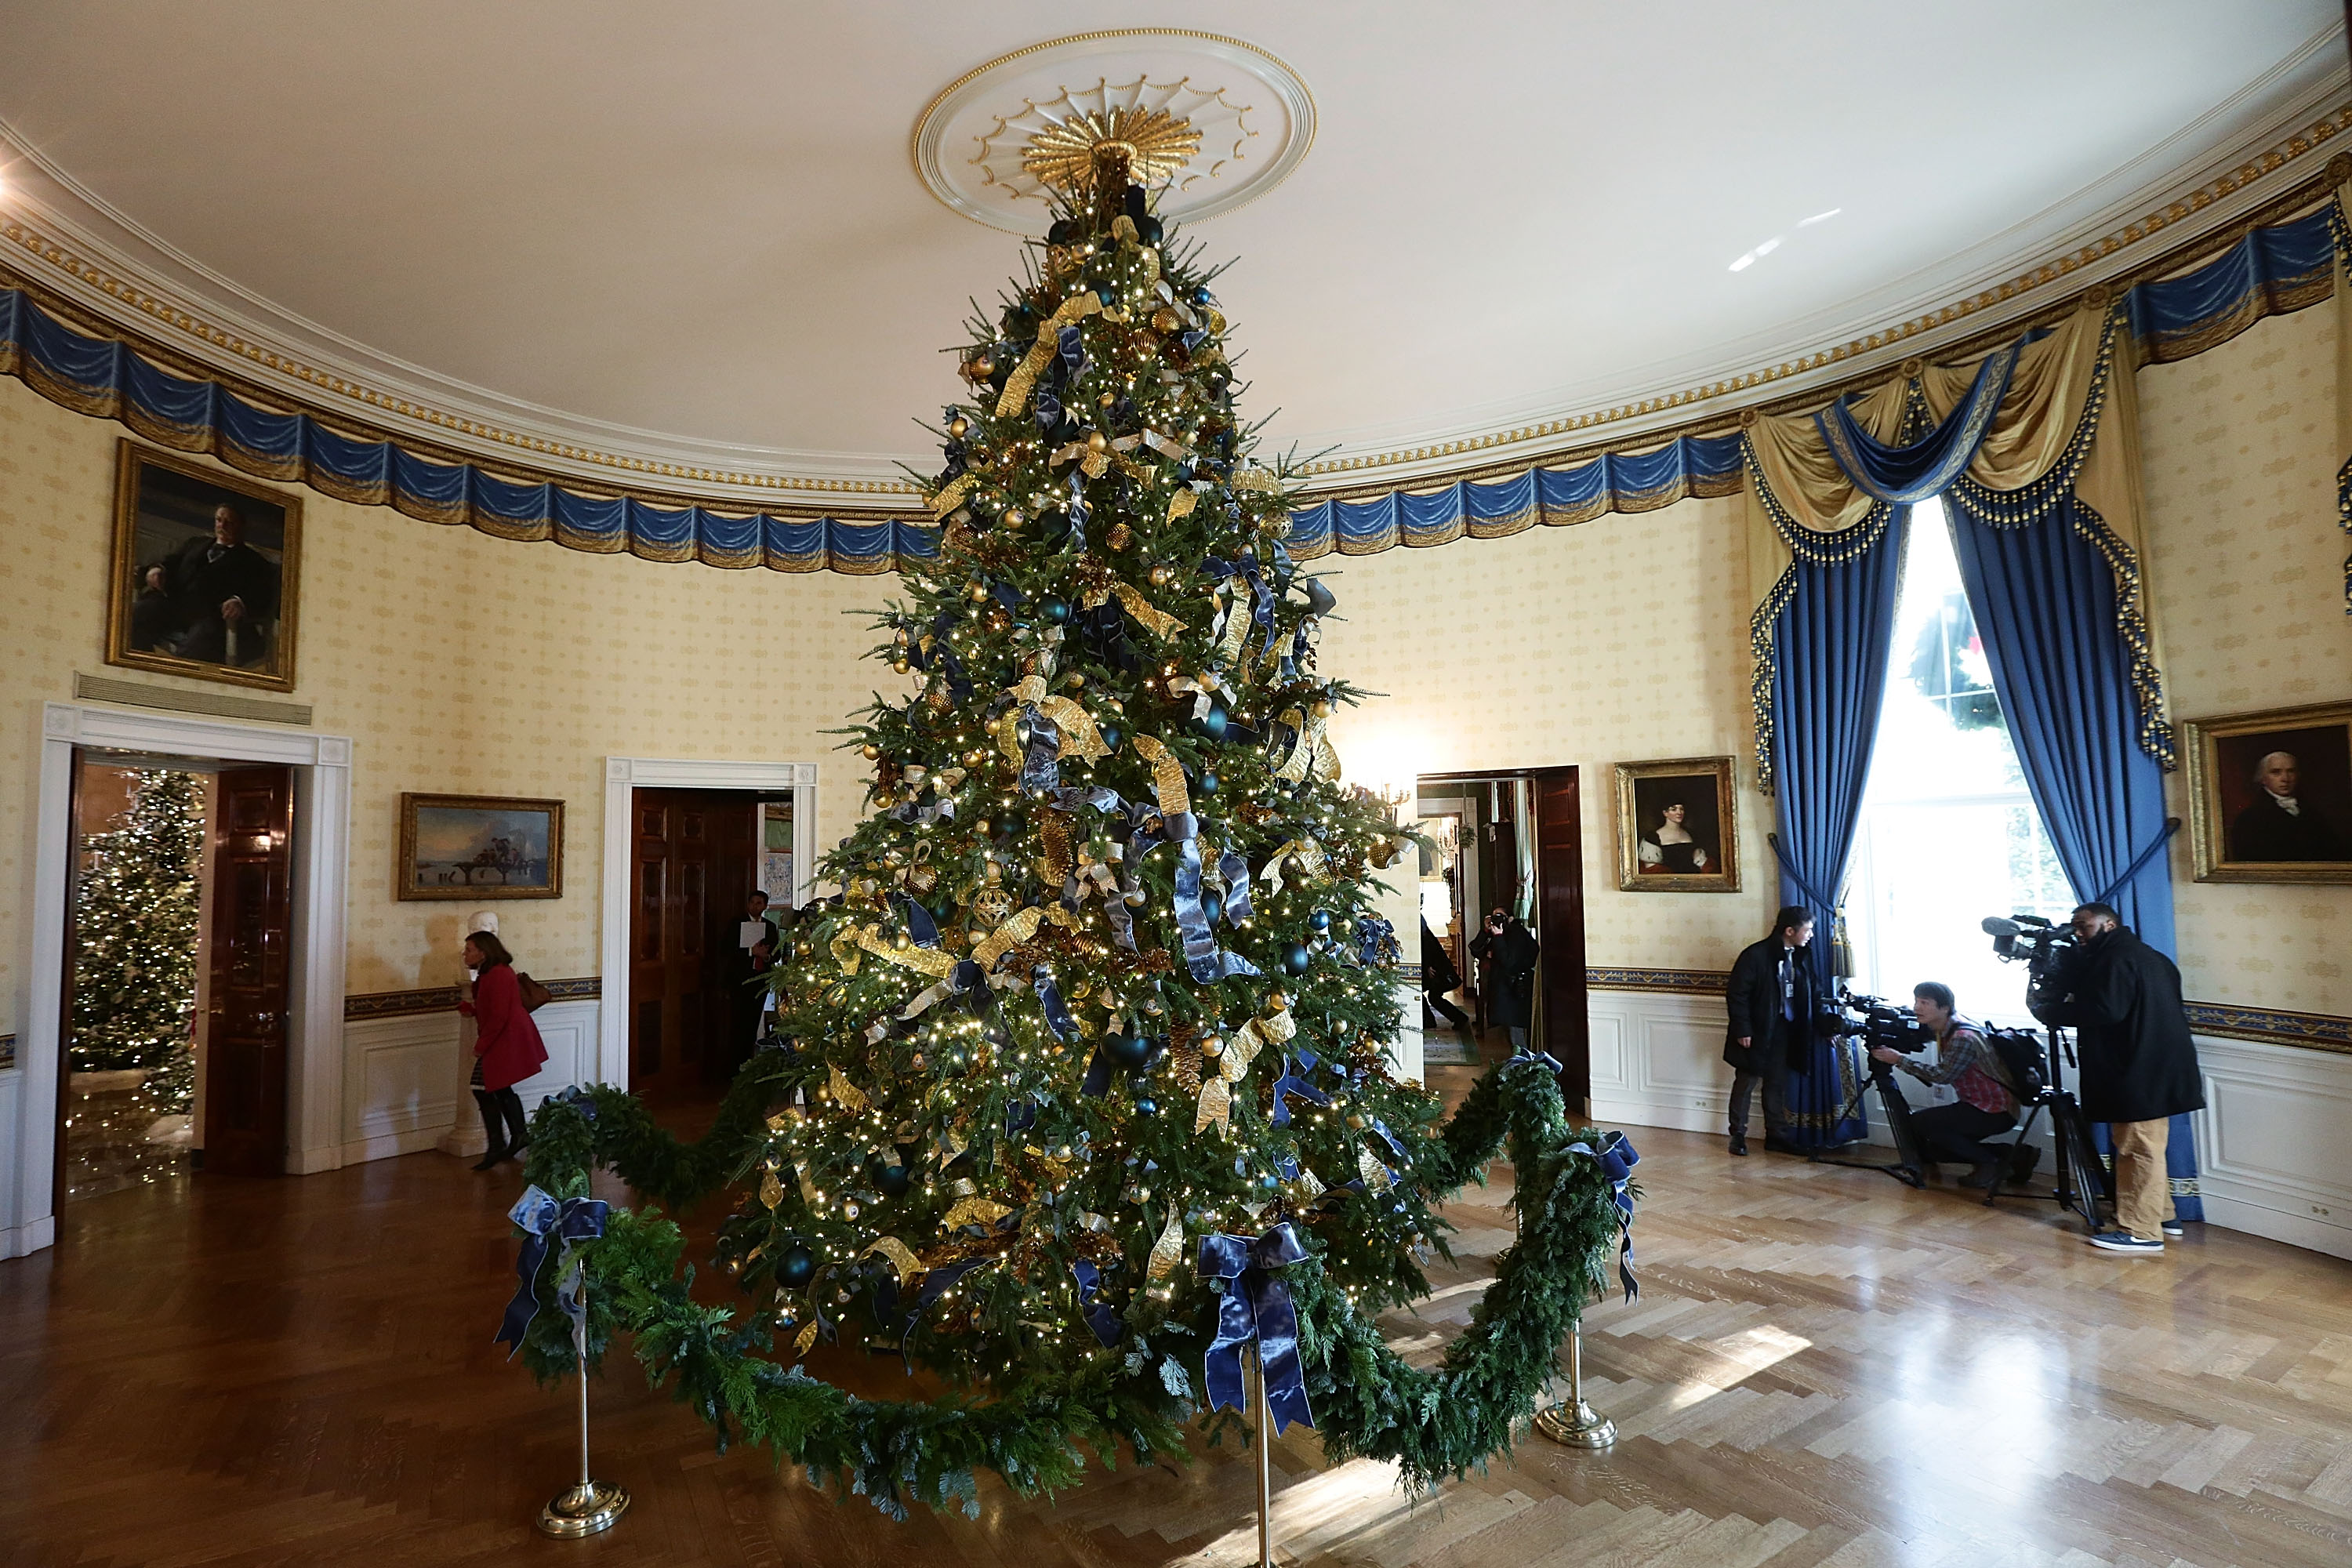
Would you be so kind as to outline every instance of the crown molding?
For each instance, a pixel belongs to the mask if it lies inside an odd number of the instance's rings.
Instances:
[[[1930,270],[1896,281],[1845,312],[1780,326],[1709,356],[1729,373],[1690,363],[1651,367],[1581,411],[1550,405],[1491,410],[1412,439],[1349,436],[1303,470],[1303,491],[1313,498],[1424,487],[1540,466],[1734,424],[1745,409],[1820,396],[1829,387],[2017,326],[2089,290],[2176,268],[2321,179],[2315,151],[2352,146],[2352,116],[2342,66],[2319,62],[2344,37],[2338,24],[2230,100],[2102,180]],[[741,446],[602,422],[504,395],[376,351],[260,298],[118,213],[0,121],[10,191],[0,213],[0,261],[74,311],[172,361],[348,429],[373,433],[508,473],[547,478],[593,492],[656,494],[727,509],[876,516],[921,510],[921,499],[893,455]],[[2268,98],[2277,101],[2231,137],[2228,126]],[[2091,215],[2060,227],[2061,216],[2093,204]]]

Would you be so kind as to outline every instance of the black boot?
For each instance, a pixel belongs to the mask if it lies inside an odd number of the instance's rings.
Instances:
[[[499,1099],[485,1089],[477,1088],[473,1089],[485,1130],[488,1145],[485,1156],[471,1168],[478,1172],[488,1171],[507,1159],[509,1155],[501,1121]]]
[[[496,1099],[503,1110],[509,1132],[506,1152],[509,1158],[518,1157],[530,1142],[525,1114],[517,1092],[512,1087],[497,1091]]]
[[[1730,1129],[1728,1139],[1728,1152],[1734,1156],[1746,1156],[1748,1152],[1744,1128]]]

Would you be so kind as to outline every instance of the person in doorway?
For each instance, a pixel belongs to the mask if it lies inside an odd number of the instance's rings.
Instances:
[[[1801,1153],[1788,1135],[1786,1086],[1790,1061],[1810,1046],[1810,1025],[1815,1012],[1813,978],[1805,952],[1813,936],[1814,920],[1803,907],[1787,906],[1777,911],[1772,933],[1744,950],[1734,963],[1727,994],[1727,1025],[1723,1058],[1736,1071],[1728,1109],[1728,1152],[1744,1157],[1750,1101],[1760,1084],[1768,1152]]]
[[[1515,1052],[1526,1049],[1533,1014],[1534,979],[1540,953],[1538,942],[1517,917],[1499,909],[1491,911],[1479,935],[1472,941],[1472,955],[1486,962],[1491,994],[1486,1009],[1488,1023],[1505,1026]]]
[[[1473,1033],[1468,1016],[1445,997],[1462,983],[1444,942],[1434,933],[1424,917],[1421,922],[1421,983],[1426,1005],[1433,1013],[1445,1018],[1453,1027],[1468,1035]]]
[[[2260,760],[2253,777],[2256,799],[2232,820],[2228,841],[2230,858],[2245,862],[2337,861],[2352,858],[2352,853],[2331,824],[2306,801],[2299,799],[2300,766],[2294,753],[2273,750]]]
[[[1912,1111],[1909,1121],[1929,1161],[1966,1162],[1972,1169],[1960,1184],[1982,1189],[1995,1184],[2004,1164],[2019,1157],[2011,1147],[1989,1145],[1983,1140],[2014,1129],[2017,1103],[1997,1058],[1979,1028],[1955,1015],[1955,994],[1944,984],[1930,981],[1915,985],[1913,1012],[1937,1041],[1937,1061],[1930,1067],[1885,1045],[1872,1050],[1874,1059],[1896,1068],[1927,1084],[1951,1086],[1958,1099],[1954,1103]]]
[[[472,1168],[485,1172],[518,1154],[529,1142],[524,1112],[514,1085],[535,1073],[547,1058],[547,1050],[523,1001],[510,954],[496,934],[478,930],[467,938],[463,955],[473,980],[473,997],[459,1004],[460,1012],[478,1020],[472,1086],[489,1144],[482,1160]]]
[[[2080,944],[2028,1001],[2044,1023],[2075,1028],[2081,1109],[2090,1121],[2109,1123],[2116,1159],[2116,1228],[2093,1234],[2089,1241],[2102,1249],[2127,1254],[2161,1255],[2166,1228],[2177,1229],[2165,1161],[2171,1116],[2204,1109],[2200,1070],[2182,1000],[2179,972],[2170,960],[2121,924],[2115,908],[2096,902],[2077,907],[2070,921]]]

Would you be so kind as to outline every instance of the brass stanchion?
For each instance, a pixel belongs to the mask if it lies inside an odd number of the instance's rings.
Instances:
[[[1596,1450],[1612,1446],[1617,1437],[1613,1421],[1598,1415],[1583,1398],[1581,1387],[1580,1317],[1572,1329],[1570,1344],[1570,1393],[1568,1401],[1538,1412],[1534,1420],[1535,1428],[1544,1436],[1567,1447]]]
[[[1270,1448],[1273,1428],[1261,1348],[1253,1352],[1252,1361],[1256,1372],[1255,1405],[1257,1428],[1259,1568],[1273,1568],[1271,1554],[1271,1466]]]
[[[580,1480],[577,1484],[548,1502],[538,1521],[538,1528],[545,1534],[563,1538],[583,1537],[608,1530],[627,1508],[631,1498],[625,1489],[616,1484],[595,1482],[590,1474],[587,1367],[585,1352],[585,1279],[581,1283],[583,1297],[581,1315],[573,1329],[579,1379]]]

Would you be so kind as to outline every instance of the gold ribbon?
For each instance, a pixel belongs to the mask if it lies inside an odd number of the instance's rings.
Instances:
[[[1248,591],[1245,580],[1238,576],[1226,578],[1223,586],[1227,598],[1223,632],[1216,650],[1217,662],[1230,664],[1238,658],[1252,622],[1251,617],[1244,610]]]
[[[1154,605],[1139,590],[1121,581],[1113,584],[1110,591],[1116,595],[1129,616],[1155,636],[1166,639],[1186,629],[1185,623]],[[1101,602],[1098,597],[1092,602],[1097,605]]]
[[[1339,761],[1327,735],[1327,718],[1313,716],[1308,710],[1295,707],[1284,711],[1277,721],[1293,727],[1298,738],[1274,776],[1280,780],[1296,783],[1305,779],[1311,768],[1328,777],[1338,777]]]
[[[903,948],[882,935],[877,925],[870,924],[859,928],[856,935],[856,945],[863,950],[895,964],[914,970],[937,979],[952,973],[956,960],[943,950],[925,947],[908,941]]]
[[[1303,886],[1328,879],[1328,860],[1321,844],[1312,839],[1292,839],[1286,842],[1270,854],[1259,875],[1262,879],[1271,883],[1275,892],[1279,893],[1283,888],[1283,863],[1295,855],[1298,862],[1298,876]]]
[[[828,1083],[828,1089],[835,1100],[845,1110],[854,1113],[865,1110],[870,1105],[867,1097],[846,1079],[837,1064],[831,1067]]]
[[[1139,733],[1131,741],[1135,750],[1152,766],[1157,803],[1162,816],[1190,812],[1189,793],[1181,764],[1159,738]]]
[[[1044,815],[1042,832],[1046,883],[1057,886],[1065,881],[1070,870],[1070,815],[1057,810],[1048,809]]]
[[[973,958],[984,969],[992,969],[999,959],[1014,945],[1027,942],[1034,937],[1040,923],[1046,921],[1074,930],[1079,922],[1079,917],[1056,906],[1033,906],[1013,912],[973,950]]]
[[[1198,498],[1196,492],[1187,487],[1179,489],[1171,498],[1167,513],[1167,521],[1172,523],[1192,513],[1195,509]]]
[[[987,1227],[1014,1211],[1009,1206],[988,1198],[968,1197],[960,1201],[948,1211],[942,1221],[943,1227],[950,1230],[956,1229],[966,1224],[976,1223]]]
[[[784,1195],[784,1190],[775,1172],[770,1169],[763,1176],[759,1194],[759,1200],[764,1207],[772,1210],[778,1206]]]
[[[1196,1134],[1214,1123],[1222,1131],[1230,1130],[1231,1089],[1223,1077],[1211,1077],[1202,1084],[1197,1107],[1194,1131]]]
[[[957,478],[940,489],[932,500],[931,509],[935,517],[943,517],[956,509],[975,486],[979,477],[976,473],[968,471]]]
[[[884,1257],[895,1268],[902,1282],[923,1270],[915,1254],[903,1241],[895,1237],[883,1237],[870,1244],[859,1256],[877,1255]]]
[[[1359,1149],[1358,1169],[1368,1188],[1376,1191],[1386,1191],[1394,1184],[1388,1168],[1365,1146]]]
[[[1090,291],[1082,291],[1066,300],[1040,328],[1032,348],[1008,379],[994,413],[1001,418],[1019,415],[1026,409],[1036,381],[1058,351],[1058,329],[1100,312],[1099,299]]]
[[[1162,1231],[1151,1249],[1147,1268],[1147,1278],[1157,1280],[1171,1276],[1181,1260],[1184,1236],[1181,1214],[1172,1208]]]

